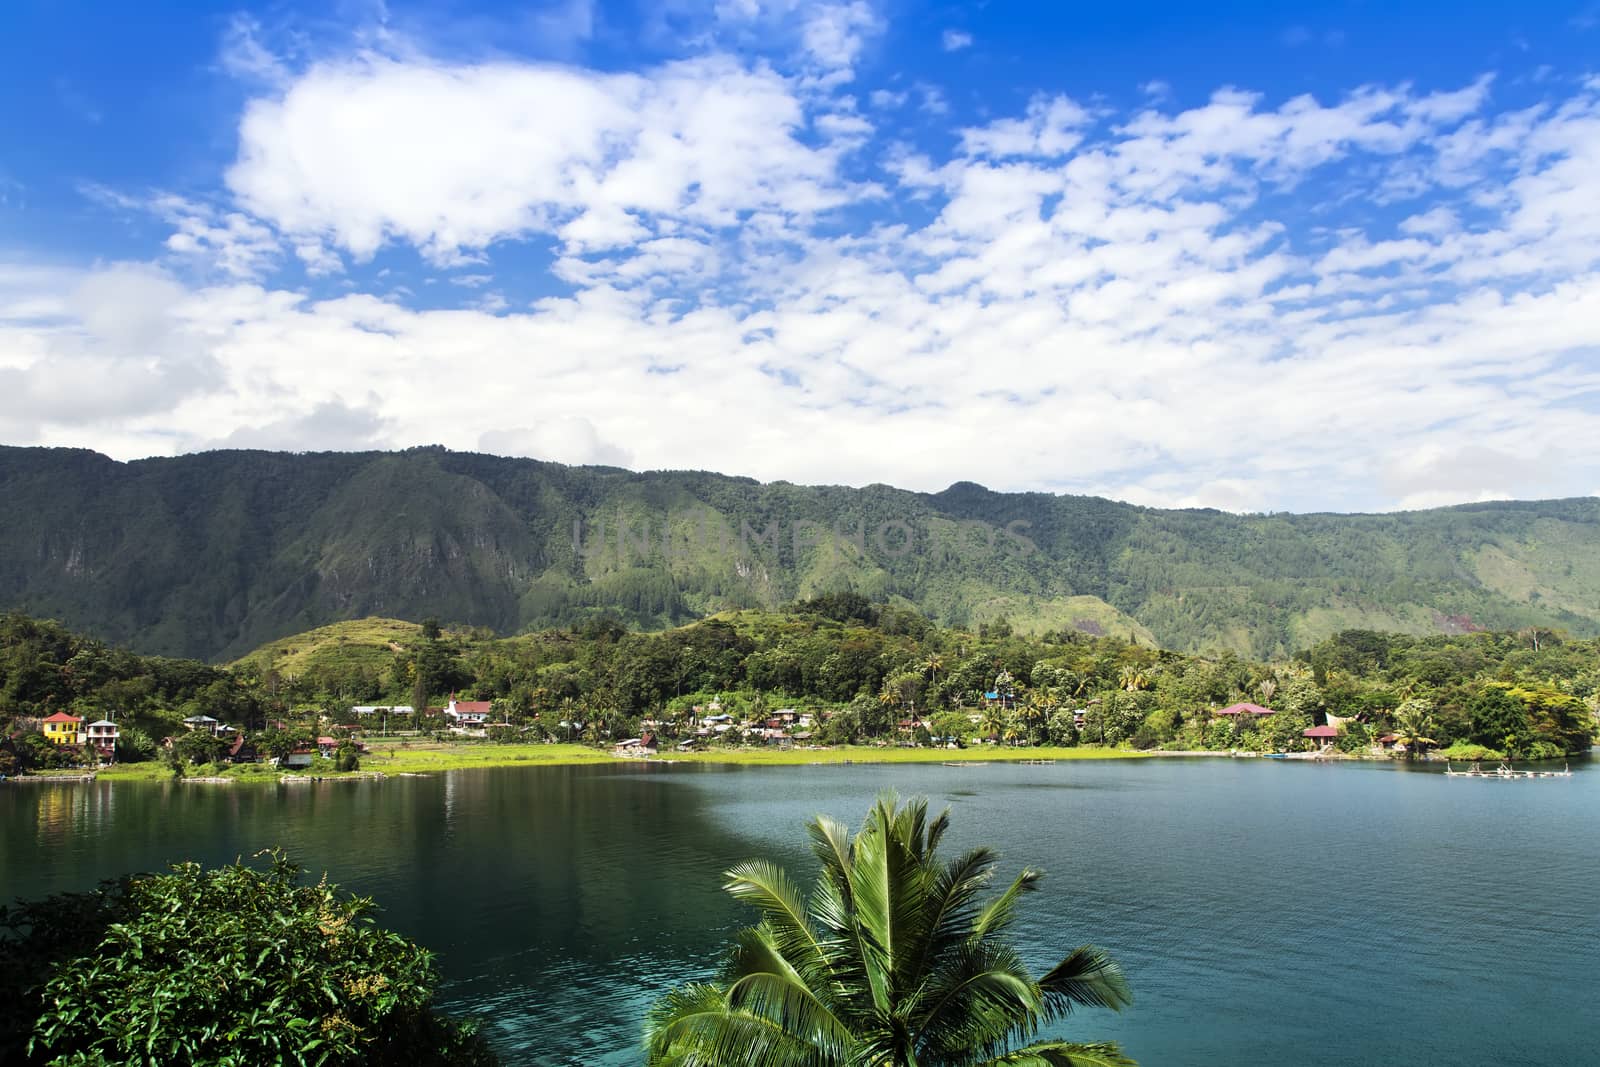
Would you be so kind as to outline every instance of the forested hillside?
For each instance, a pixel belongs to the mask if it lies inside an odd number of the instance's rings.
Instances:
[[[219,452],[123,463],[83,450],[0,448],[0,607],[46,616],[141,651],[214,660],[234,658],[267,641],[345,618],[428,618],[511,633],[614,611],[635,627],[657,628],[733,608],[771,608],[820,592],[845,591],[907,603],[941,624],[969,626],[1004,618],[1019,630],[1078,629],[1189,651],[1229,649],[1256,657],[1281,656],[1349,626],[1421,634],[1552,625],[1579,636],[1600,632],[1600,502],[1592,498],[1532,503],[1498,503],[1389,515],[1240,516],[1211,511],[1162,511],[1087,497],[995,493],[965,482],[930,495],[885,488],[804,487],[695,472],[635,473],[426,449],[394,453]]]

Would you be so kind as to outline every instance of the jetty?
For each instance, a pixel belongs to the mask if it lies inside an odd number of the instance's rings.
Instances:
[[[1504,762],[1492,771],[1485,771],[1479,762],[1473,762],[1467,770],[1455,770],[1447,760],[1445,776],[1453,778],[1473,778],[1487,780],[1528,780],[1573,777],[1569,765],[1564,765],[1563,771],[1516,770]]]

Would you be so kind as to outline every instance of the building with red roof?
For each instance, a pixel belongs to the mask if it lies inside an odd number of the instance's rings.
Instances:
[[[1325,725],[1323,726],[1313,726],[1302,731],[1303,736],[1315,740],[1330,740],[1339,736],[1339,731],[1337,727]]]
[[[459,701],[452,697],[445,711],[446,716],[454,720],[455,724],[462,727],[479,727],[487,724],[492,712],[491,701]]]
[[[1236,716],[1244,714],[1256,716],[1263,716],[1276,714],[1273,710],[1250,702],[1240,702],[1220,710],[1216,714],[1220,716]]]
[[[62,712],[58,712],[44,718],[42,728],[43,734],[47,741],[57,745],[76,747],[82,743],[82,727],[84,722],[83,718]]]

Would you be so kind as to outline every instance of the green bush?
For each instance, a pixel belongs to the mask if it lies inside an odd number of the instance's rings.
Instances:
[[[114,750],[116,761],[124,763],[145,762],[155,758],[159,748],[147,732],[136,727],[123,727],[119,732]]]
[[[135,877],[104,885],[98,893],[58,896],[0,913],[0,1060],[70,1065],[116,1063],[227,1064],[491,1064],[496,1060],[473,1026],[439,1016],[432,1007],[437,978],[429,952],[376,925],[371,900],[341,893],[325,881],[302,886],[299,868],[275,852],[265,870],[238,864],[207,871],[193,863],[175,864],[170,874]]]

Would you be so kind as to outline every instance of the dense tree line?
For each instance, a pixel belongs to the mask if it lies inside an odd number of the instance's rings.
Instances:
[[[577,626],[497,640],[484,630],[448,630],[429,620],[408,640],[357,655],[333,641],[291,676],[254,657],[232,668],[138,656],[22,616],[0,616],[0,714],[16,747],[32,721],[59,709],[94,717],[112,712],[141,745],[176,731],[183,716],[206,713],[249,729],[274,748],[289,744],[295,723],[314,729],[319,712],[351,724],[351,704],[439,705],[451,695],[492,702],[504,738],[602,741],[636,732],[644,719],[669,736],[690,729],[696,708],[716,702],[739,720],[758,719],[783,706],[814,711],[818,740],[840,742],[948,738],[1022,744],[1101,744],[1156,748],[1299,749],[1308,726],[1338,724],[1338,747],[1355,752],[1388,734],[1416,739],[1409,749],[1473,746],[1514,756],[1551,757],[1587,750],[1600,704],[1600,644],[1545,629],[1424,637],[1348,630],[1285,659],[1261,663],[1232,654],[1184,655],[1069,629],[1036,636],[1019,634],[1001,621],[972,630],[937,627],[903,604],[842,593],[795,603],[786,613],[740,612],[657,633],[630,631],[616,617],[596,616]],[[1216,710],[1240,700],[1266,704],[1276,715],[1217,718]],[[266,731],[269,720],[292,728]]]

